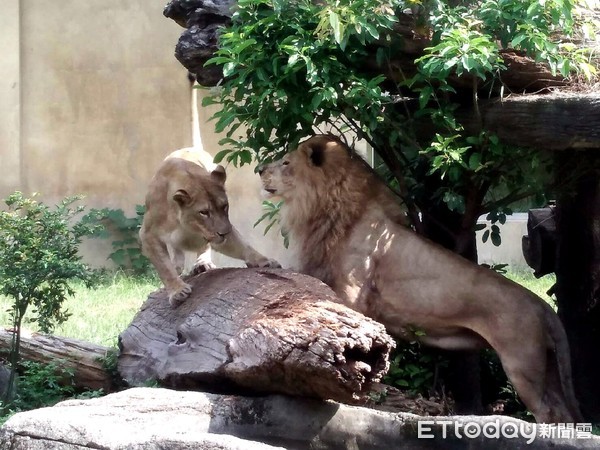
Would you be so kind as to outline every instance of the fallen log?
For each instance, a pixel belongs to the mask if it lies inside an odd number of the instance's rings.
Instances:
[[[109,353],[110,348],[88,342],[70,338],[34,333],[22,333],[21,340],[20,355],[22,359],[41,363],[58,362],[60,367],[73,371],[72,381],[75,387],[95,390],[102,389],[106,392],[110,392],[112,385],[111,375],[105,367],[104,361]],[[7,329],[0,329],[0,357],[8,359],[14,332]]]
[[[366,400],[370,384],[379,381],[389,368],[388,356],[395,343],[382,325],[336,302],[337,298],[330,288],[317,279],[285,270],[273,269],[214,269],[186,280],[194,287],[191,296],[176,309],[171,309],[164,289],[153,293],[125,331],[120,335],[118,369],[122,377],[132,384],[141,384],[149,380],[157,380],[161,385],[175,388],[238,387],[257,392],[272,392],[330,399],[347,402]]]

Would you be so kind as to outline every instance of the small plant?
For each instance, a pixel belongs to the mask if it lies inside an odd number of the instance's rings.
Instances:
[[[119,373],[118,368],[118,356],[119,352],[116,347],[111,347],[103,357],[99,359],[105,372],[110,376],[111,384],[112,388],[123,388],[126,386],[126,382],[123,379]]]
[[[134,217],[127,217],[122,209],[112,209],[108,208],[98,209],[93,209],[85,216],[84,220],[89,223],[102,224],[102,228],[93,237],[106,238],[113,236],[117,237],[112,242],[113,251],[109,255],[109,259],[114,262],[117,267],[122,270],[137,275],[146,275],[151,273],[151,265],[149,261],[142,253],[141,247],[138,239],[138,235],[143,219],[145,212],[145,207],[142,205],[136,205],[136,212]]]
[[[62,361],[57,360],[46,364],[32,361],[22,361],[19,365],[18,391],[14,399],[4,409],[5,415],[0,419],[0,423],[16,412],[29,410],[53,405],[67,398],[90,398],[99,397],[105,393],[101,390],[87,390],[80,393],[74,385],[74,373],[72,369],[63,367]]]
[[[10,354],[11,376],[8,385],[13,386],[17,366],[19,361],[21,326],[26,313],[32,308],[29,320],[36,322],[42,332],[51,332],[54,326],[63,322],[69,317],[69,313],[62,310],[62,304],[67,297],[75,294],[69,282],[77,278],[90,286],[95,278],[92,270],[81,261],[78,250],[82,237],[93,233],[96,227],[79,222],[73,224],[75,217],[83,211],[83,207],[71,207],[80,197],[69,197],[53,208],[31,198],[26,198],[21,192],[15,192],[5,200],[8,210],[0,212],[0,293],[7,296],[13,300],[10,310],[12,327],[14,331]],[[6,400],[11,397],[11,389],[7,389]]]
[[[277,203],[270,202],[272,201],[265,200],[262,204],[265,212],[253,225],[255,227],[264,221],[268,221],[263,234],[266,235],[271,228],[276,224],[280,223],[280,211],[283,204],[283,200]],[[281,234],[284,240],[284,245],[287,249],[289,245],[289,238],[287,234],[281,229]]]
[[[399,341],[392,357],[390,368],[384,380],[384,382],[398,388],[410,391],[412,393],[418,393],[428,397],[436,390],[438,382],[437,374],[439,370],[448,364],[442,357],[437,355],[422,348],[418,342],[407,342]]]
[[[69,368],[61,367],[61,361],[53,361],[47,364],[30,361],[22,361],[19,365],[18,391],[15,399],[12,403],[13,407],[18,410],[28,410],[53,405],[65,398],[71,397],[76,393],[73,384],[74,371]]]

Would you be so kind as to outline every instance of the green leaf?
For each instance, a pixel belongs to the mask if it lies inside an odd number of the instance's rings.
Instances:
[[[491,240],[493,245],[497,247],[501,245],[501,238],[500,233],[491,233]]]
[[[482,242],[485,243],[488,241],[490,234],[490,230],[487,230],[483,233],[482,238]]]
[[[372,38],[376,40],[379,39],[379,32],[376,27],[369,23],[365,23],[364,25],[366,30],[370,34]]]
[[[215,156],[213,160],[214,163],[218,164],[222,162],[225,157],[226,156],[233,151],[229,149],[225,149],[218,152]]]
[[[473,153],[469,158],[468,167],[472,170],[476,171],[475,170],[479,169],[481,162],[481,154],[479,153]]]
[[[343,40],[344,30],[344,26],[340,20],[338,14],[330,9],[329,14],[329,21],[333,31],[335,41],[341,45]]]

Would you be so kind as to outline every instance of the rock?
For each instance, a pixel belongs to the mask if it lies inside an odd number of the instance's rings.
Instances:
[[[0,362],[0,399],[5,399],[6,397],[7,391],[9,388],[10,379],[12,371],[9,366],[4,364]],[[15,395],[15,389],[12,389],[11,398]],[[14,386],[16,380],[13,380],[13,386]]]
[[[282,396],[242,397],[148,388],[135,388],[95,399],[65,401],[55,406],[16,414],[0,429],[0,448],[15,450],[79,450],[87,449],[122,450],[258,449],[278,448],[295,449],[384,449],[402,448],[419,449],[451,448],[490,449],[600,448],[600,438],[576,439],[560,439],[532,438],[518,437],[510,438],[502,437],[501,429],[532,431],[541,426],[502,416],[422,417],[407,413],[389,413],[331,402]],[[499,438],[482,437],[482,429],[491,435],[495,429],[499,430]],[[465,438],[464,434],[473,434],[479,429],[479,437]],[[462,438],[455,436],[455,426]]]
[[[189,72],[193,74],[200,85],[205,86],[216,86],[223,77],[222,68],[215,65],[204,67],[205,62],[212,57],[218,48],[218,30],[222,27],[230,24],[232,9],[236,2],[232,0],[171,0],[164,9],[163,13],[166,17],[170,18],[186,29],[182,34],[175,48],[175,55],[178,60]]]

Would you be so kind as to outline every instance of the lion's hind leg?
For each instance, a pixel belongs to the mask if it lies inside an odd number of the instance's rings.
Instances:
[[[551,412],[553,419],[551,422],[560,423],[571,423],[582,420],[581,415],[576,405],[570,408],[567,400],[568,394],[564,392],[564,386],[562,382],[556,355],[554,351],[548,349],[547,355],[546,374],[544,394],[542,400]]]
[[[500,342],[495,342],[491,345],[497,353],[500,359],[505,372],[523,403],[534,416],[537,422],[553,423],[559,421],[564,421],[563,411],[556,409],[552,403],[555,396],[553,392],[548,396],[549,388],[554,384],[553,375],[548,373],[547,348],[539,346],[539,342],[545,342],[544,338],[536,339],[527,333],[517,336],[513,334],[513,339],[505,339]]]

